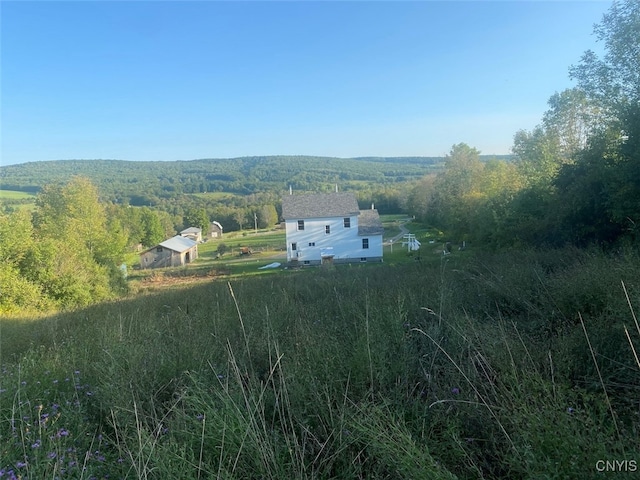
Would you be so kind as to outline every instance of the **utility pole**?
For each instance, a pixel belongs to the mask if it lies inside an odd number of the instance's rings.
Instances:
[[[254,228],[256,235],[257,233],[257,215],[254,211]]]

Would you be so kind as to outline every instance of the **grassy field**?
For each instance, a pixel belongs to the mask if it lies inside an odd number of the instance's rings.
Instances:
[[[15,200],[28,199],[35,199],[35,195],[29,193],[18,191],[4,190],[0,189],[0,201],[3,199]]]
[[[35,202],[36,196],[27,192],[6,190],[0,189],[0,208],[5,207],[32,210],[35,208]]]
[[[621,253],[612,258],[595,251],[564,250],[539,252],[504,252],[492,255],[457,252],[428,259],[330,269],[310,268],[278,275],[213,278],[195,285],[182,285],[68,313],[32,319],[3,319],[0,325],[0,472],[8,478],[245,479],[447,479],[634,478],[638,453],[640,368],[631,346],[640,347],[640,334],[631,309],[640,305],[639,258],[636,253]],[[606,462],[619,461],[616,472],[599,472]]]
[[[198,252],[198,259],[186,267],[157,270],[136,270],[139,256],[133,253],[127,260],[130,270],[130,280],[137,290],[150,288],[156,290],[164,285],[173,287],[180,283],[199,281],[206,281],[213,277],[229,279],[239,277],[287,273],[283,268],[275,269],[261,269],[259,268],[275,262],[286,264],[285,238],[284,230],[278,229],[250,230],[229,233],[222,239],[209,241],[199,245]],[[431,246],[428,241],[438,239],[438,233],[413,222],[403,215],[385,215],[380,217],[385,228],[384,240],[386,242],[402,232],[400,225],[415,233],[424,244],[423,250],[418,254],[409,254],[399,241],[394,245],[385,245],[383,251],[385,262],[389,262],[393,265],[415,262],[417,257],[422,261],[438,261],[442,252],[441,241]],[[222,242],[228,248],[228,252],[220,256],[217,249]],[[240,255],[242,248],[250,248],[252,255]],[[143,282],[143,286],[136,283]]]

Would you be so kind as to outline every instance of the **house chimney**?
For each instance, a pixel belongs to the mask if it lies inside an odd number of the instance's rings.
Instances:
[[[338,185],[336,182],[335,187],[335,192],[338,193]]]
[[[374,204],[372,201],[371,208],[373,211],[374,209]]]
[[[289,189],[289,195],[292,195],[292,187],[290,184]]]

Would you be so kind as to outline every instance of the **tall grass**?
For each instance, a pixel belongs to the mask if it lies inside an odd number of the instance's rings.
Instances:
[[[127,300],[31,321],[3,320],[1,325],[0,424],[0,471],[9,478],[177,478],[185,479],[380,478],[598,478],[597,461],[638,460],[638,394],[640,371],[631,346],[640,342],[640,330],[625,328],[640,297],[636,275],[640,261],[634,253],[613,258],[592,252],[565,250],[552,252],[506,253],[462,260],[454,254],[440,263],[423,262],[401,266],[348,267],[211,283],[143,295]]]

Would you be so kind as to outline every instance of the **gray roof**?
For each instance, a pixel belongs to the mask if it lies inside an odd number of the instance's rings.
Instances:
[[[181,234],[194,233],[200,233],[202,232],[201,228],[195,227],[190,227],[186,229],[185,229],[180,232]]]
[[[179,235],[171,238],[160,243],[159,246],[178,252],[183,252],[192,248],[192,247],[197,245],[197,242],[189,238],[180,236]]]
[[[361,210],[360,215],[358,219],[358,235],[361,236],[376,235],[380,235],[384,233],[384,229],[380,220],[378,212],[374,208],[369,210]]]
[[[345,192],[339,192],[337,193],[332,193],[297,195],[290,195],[282,197],[282,215],[284,220],[312,218],[343,217],[353,216],[359,214],[359,209],[357,201],[354,194]]]

